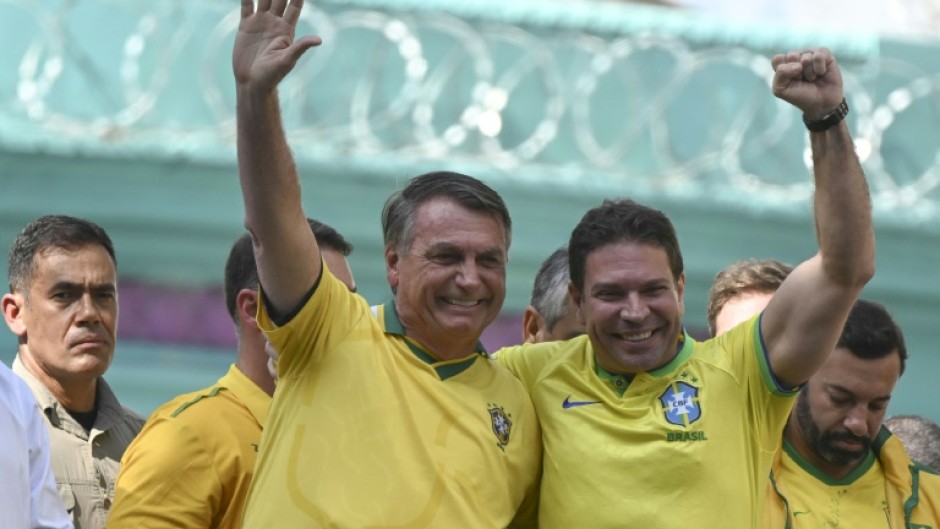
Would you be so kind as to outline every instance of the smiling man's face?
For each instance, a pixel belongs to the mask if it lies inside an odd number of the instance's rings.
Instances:
[[[396,307],[408,335],[444,359],[462,356],[472,351],[486,326],[499,314],[505,295],[505,276],[508,248],[505,229],[495,216],[467,209],[449,198],[433,198],[418,206],[414,221],[413,238],[407,251],[400,252],[393,248],[386,249],[386,260],[389,283],[396,292]]]
[[[630,374],[652,370],[667,364],[677,351],[678,339],[682,329],[684,276],[674,279],[666,251],[662,247],[649,243],[619,241],[602,246],[590,252],[586,257],[583,291],[571,288],[572,299],[579,308],[596,353],[598,362],[608,372]]]

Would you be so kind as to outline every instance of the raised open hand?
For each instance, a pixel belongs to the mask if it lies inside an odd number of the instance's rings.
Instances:
[[[840,70],[832,53],[826,48],[813,48],[774,56],[771,63],[775,71],[773,82],[773,94],[800,109],[808,120],[815,120],[825,115],[837,107],[843,100],[843,83]]]
[[[237,84],[261,93],[275,89],[277,85],[293,68],[300,56],[308,49],[321,43],[321,39],[316,36],[304,36],[294,40],[295,32],[303,4],[303,0],[260,0],[256,10],[253,0],[241,0],[241,20],[233,51],[233,69]]]

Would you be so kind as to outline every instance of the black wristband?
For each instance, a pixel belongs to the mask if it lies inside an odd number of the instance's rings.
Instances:
[[[816,132],[822,132],[836,125],[845,118],[849,111],[846,99],[844,97],[842,102],[833,110],[822,117],[818,119],[809,121],[804,114],[802,120],[809,131]]]

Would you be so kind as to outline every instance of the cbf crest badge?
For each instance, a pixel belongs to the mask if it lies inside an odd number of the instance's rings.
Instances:
[[[491,421],[492,430],[497,439],[497,445],[500,449],[505,451],[505,447],[508,443],[510,439],[512,424],[510,415],[505,412],[503,407],[491,403],[487,405],[489,414]]]
[[[673,381],[662,394],[659,399],[663,407],[663,411],[666,421],[671,424],[687,427],[693,423],[701,417],[701,408],[699,402],[699,388],[682,381]]]

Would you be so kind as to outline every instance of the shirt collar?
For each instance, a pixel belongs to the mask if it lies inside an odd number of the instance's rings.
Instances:
[[[683,327],[682,332],[678,338],[677,343],[677,351],[673,358],[662,366],[647,372],[654,377],[661,377],[667,375],[676,369],[676,367],[687,359],[691,353],[694,340],[689,337]],[[618,373],[612,373],[603,368],[599,362],[597,362],[595,353],[594,358],[596,374],[612,388],[617,393],[622,397],[633,378],[633,376]]]
[[[272,398],[258,386],[246,375],[238,369],[236,365],[232,364],[227,372],[217,383],[218,386],[225,388],[232,392],[237,399],[248,409],[259,425],[263,426],[272,400]]]
[[[96,390],[97,416],[91,432],[87,432],[66,410],[46,386],[25,368],[18,354],[13,363],[13,371],[26,382],[44,413],[54,426],[84,438],[95,431],[106,431],[123,418],[124,411],[117,398],[105,380],[101,376],[97,380]]]
[[[385,333],[401,337],[415,356],[424,363],[432,367],[442,381],[459,374],[472,366],[478,358],[482,357],[488,359],[488,354],[480,341],[477,342],[474,353],[462,358],[451,360],[443,361],[435,357],[414,340],[407,336],[393,299],[380,306],[377,314],[382,322]]]
[[[441,361],[435,358],[416,342],[407,337],[393,298],[382,305],[380,313],[383,317],[382,319],[385,333],[395,335],[408,339],[409,344],[414,344],[420,351],[420,353],[416,352],[416,355],[427,363],[436,363]],[[482,342],[478,341],[475,347],[475,353],[485,357],[489,357]]]

